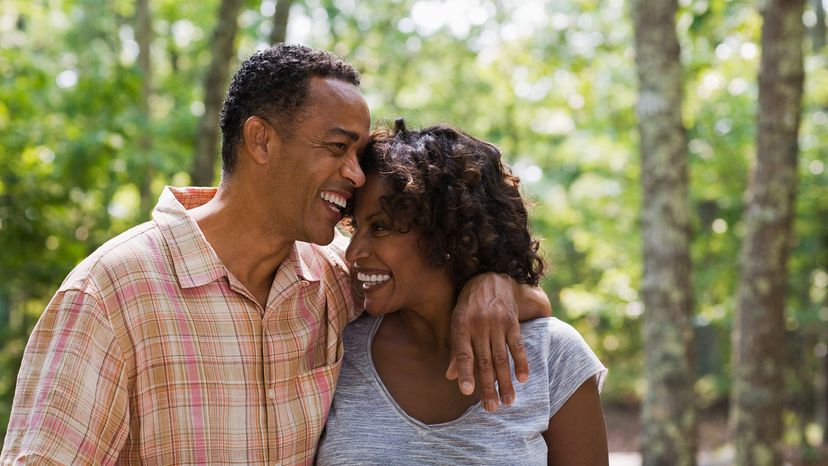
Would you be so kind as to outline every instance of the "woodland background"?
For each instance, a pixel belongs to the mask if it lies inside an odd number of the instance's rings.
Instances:
[[[358,68],[375,123],[404,115],[411,126],[448,122],[499,145],[533,202],[532,223],[552,272],[542,281],[558,317],[576,326],[610,369],[603,395],[613,448],[640,450],[644,464],[693,464],[699,450],[730,449],[737,464],[823,463],[828,411],[828,55],[824,1],[658,0],[340,0],[0,0],[0,439],[5,432],[19,364],[28,334],[64,276],[84,257],[109,238],[146,219],[164,185],[217,184],[218,136],[217,115],[229,78],[244,57],[279,40],[333,50]],[[713,419],[730,419],[720,432],[705,426]]]

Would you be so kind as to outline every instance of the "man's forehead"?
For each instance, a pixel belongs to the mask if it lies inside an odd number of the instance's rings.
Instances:
[[[312,77],[309,84],[308,91],[308,97],[309,103],[316,104],[322,104],[331,100],[346,101],[351,103],[363,105],[367,108],[367,103],[364,98],[359,87],[351,83],[336,78],[328,77]]]
[[[355,140],[368,136],[370,125],[370,115],[366,101],[357,87],[350,83],[332,78],[312,78],[307,104],[307,113],[321,117],[325,122],[323,132],[334,134],[338,133]]]

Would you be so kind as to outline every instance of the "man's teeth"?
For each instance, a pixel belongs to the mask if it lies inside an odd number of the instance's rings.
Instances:
[[[324,192],[320,195],[322,199],[337,206],[341,209],[345,208],[347,201],[345,198],[335,193],[329,192]]]
[[[372,286],[388,281],[392,277],[388,274],[369,274],[358,272],[357,275],[357,279],[367,285]]]

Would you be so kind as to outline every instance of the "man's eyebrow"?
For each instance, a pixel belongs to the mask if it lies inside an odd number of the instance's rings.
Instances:
[[[327,130],[325,134],[339,135],[343,135],[347,137],[353,141],[357,141],[359,138],[359,134],[355,132],[339,127],[334,127]]]

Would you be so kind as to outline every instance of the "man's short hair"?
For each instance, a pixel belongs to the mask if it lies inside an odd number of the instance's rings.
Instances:
[[[280,43],[264,50],[259,51],[243,62],[231,81],[220,115],[220,126],[222,133],[222,152],[223,174],[230,175],[235,169],[238,147],[241,142],[244,122],[251,116],[259,116],[270,122],[283,138],[290,139],[295,122],[301,117],[306,103],[309,84],[312,77],[333,78],[359,86],[360,75],[352,66],[333,54],[301,45],[289,45]]]

